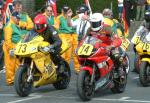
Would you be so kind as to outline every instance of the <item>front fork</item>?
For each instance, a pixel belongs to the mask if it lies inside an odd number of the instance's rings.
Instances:
[[[33,65],[34,63],[32,59],[30,66],[30,67],[27,68],[27,76],[28,74],[27,82],[29,82],[29,83],[33,81]]]
[[[94,63],[92,73],[90,84],[90,85],[94,85],[93,84],[95,81],[95,69],[96,67]]]

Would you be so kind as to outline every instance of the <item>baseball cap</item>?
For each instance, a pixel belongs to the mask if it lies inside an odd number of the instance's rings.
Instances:
[[[19,12],[13,12],[12,15],[13,16],[17,18],[18,19],[20,19],[20,15]]]
[[[71,9],[69,6],[65,5],[62,7],[62,9],[65,13],[70,9]]]

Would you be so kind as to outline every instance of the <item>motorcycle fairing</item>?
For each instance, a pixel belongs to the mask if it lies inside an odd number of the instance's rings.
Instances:
[[[55,65],[54,64],[50,58],[50,54],[47,55],[43,53],[39,52],[38,53],[33,55],[32,57],[37,69],[39,70],[42,75],[41,76],[39,80],[34,82],[34,86],[39,86],[44,85],[55,82],[57,78]]]
[[[150,65],[150,58],[142,58],[141,61],[145,61],[149,63]]]

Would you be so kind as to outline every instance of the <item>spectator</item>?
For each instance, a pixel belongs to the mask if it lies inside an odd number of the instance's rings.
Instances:
[[[132,4],[131,9],[130,21],[135,21],[136,15],[136,2],[137,1],[133,0]]]
[[[0,1],[0,14],[3,14],[3,1]]]
[[[140,19],[140,21],[144,20],[144,18],[145,6],[146,0],[137,0],[136,4],[137,2],[137,9],[136,16],[136,20],[139,21]]]
[[[22,2],[18,0],[16,1],[14,1],[13,4],[14,9],[13,12],[18,12],[19,13],[21,18],[20,19],[19,26],[21,29],[22,36],[23,38],[25,34],[28,34],[26,33],[34,27],[34,25],[31,19],[28,15],[27,13],[22,11]]]
[[[2,72],[3,71],[2,68],[3,68],[3,52],[2,48],[3,40],[4,39],[3,36],[3,24],[4,26],[3,22],[4,24],[3,19],[3,17],[0,13],[0,68],[1,71],[0,72]]]
[[[68,50],[62,55],[64,59],[69,63],[67,64],[70,64],[71,58],[72,57],[73,57],[74,63],[74,69],[76,73],[78,72],[80,64],[79,66],[79,64],[77,58],[75,54],[75,50],[77,47],[77,43],[78,45],[77,39],[78,35],[75,33],[74,32],[73,28],[68,25],[68,19],[70,19],[72,15],[72,11],[70,7],[66,6],[63,6],[62,10],[62,14],[57,17],[57,21],[59,24],[59,28],[58,26],[60,34],[59,35],[62,40],[64,40],[68,41],[71,46],[72,47],[68,49],[70,50]]]
[[[88,21],[89,19],[89,14],[90,12],[87,6],[86,5],[82,5],[78,7],[76,11],[77,15],[76,16],[72,18],[72,22],[71,25],[74,29],[75,27],[75,33],[77,33],[78,37],[78,41],[82,40],[86,35],[90,27],[90,22]]]
[[[4,26],[3,22],[4,24],[3,19],[3,17],[0,13],[0,43],[2,39],[3,41],[3,24]]]
[[[123,6],[123,1],[125,0],[118,0],[118,9],[119,17],[120,21],[122,18]]]
[[[130,23],[131,13],[131,9],[132,9],[134,4],[134,0],[124,0],[123,4],[126,16],[125,14],[125,16],[127,23],[128,27],[130,27]]]
[[[4,56],[4,60],[6,72],[6,81],[7,85],[12,85],[14,81],[14,77],[16,69],[19,63],[19,62],[16,57],[14,57],[12,53],[12,49],[14,49],[16,44],[21,40],[21,31],[19,27],[18,27],[20,19],[20,16],[18,12],[13,12],[11,17],[8,23],[5,25],[4,30],[4,42],[3,46]]]
[[[48,6],[45,6],[43,15],[45,15],[46,16],[48,25],[51,25],[55,27],[56,23],[56,18],[54,16],[52,8],[50,5],[46,5]]]
[[[147,4],[146,2],[147,6],[146,4],[146,10],[150,11],[150,0],[147,0]]]

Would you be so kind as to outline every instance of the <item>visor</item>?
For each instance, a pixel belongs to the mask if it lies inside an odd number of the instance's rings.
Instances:
[[[44,28],[45,28],[44,24],[36,24],[35,27],[36,30],[40,30]]]
[[[91,24],[92,28],[96,28],[101,26],[101,21],[97,22],[91,22]]]

